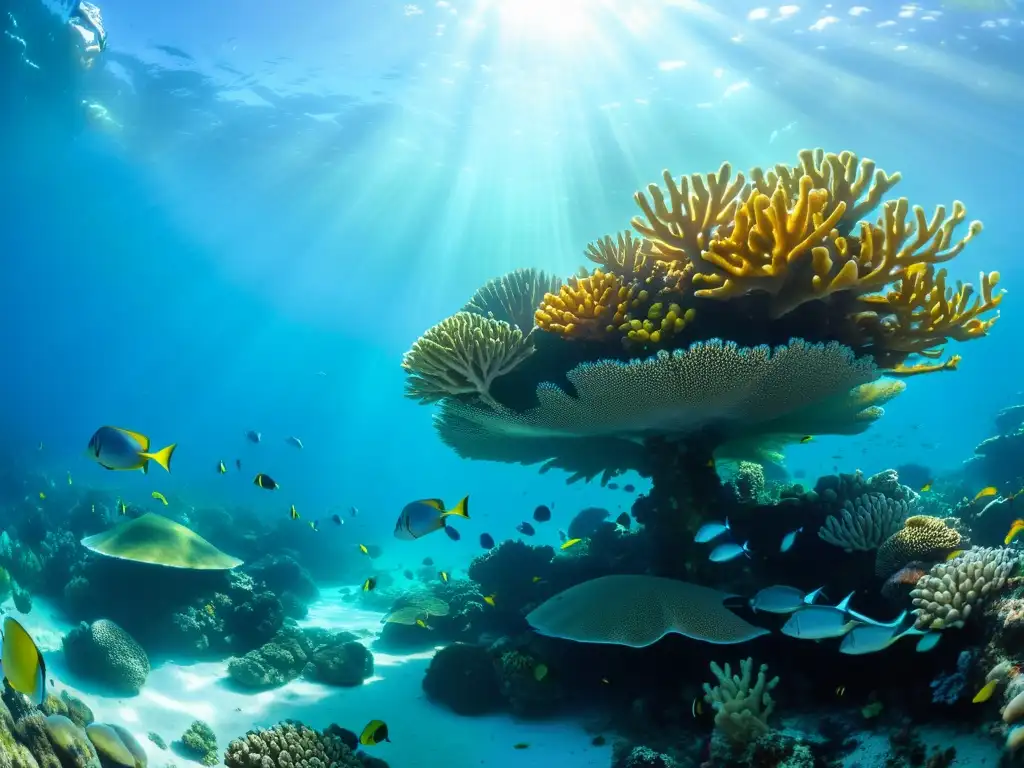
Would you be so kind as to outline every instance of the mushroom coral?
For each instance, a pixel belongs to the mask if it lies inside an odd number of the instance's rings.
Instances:
[[[609,478],[631,468],[652,477],[667,455],[689,455],[695,468],[715,458],[761,458],[806,435],[860,433],[882,414],[881,405],[902,391],[906,375],[956,369],[958,354],[942,360],[944,343],[984,337],[996,319],[998,273],[981,274],[980,293],[968,284],[950,285],[945,268],[982,229],[979,221],[966,225],[965,206],[938,207],[931,217],[904,199],[882,200],[901,179],[852,154],[804,150],[795,164],[736,174],[727,162],[715,174],[683,176],[677,183],[666,170],[664,190],[655,184],[634,196],[641,213],[627,230],[594,241],[585,254],[595,265],[562,283],[536,270],[521,270],[488,283],[458,313],[428,330],[405,357],[408,397],[441,406],[434,423],[443,441],[465,457],[564,469],[572,479]],[[532,301],[536,307],[532,324],[522,310]]]

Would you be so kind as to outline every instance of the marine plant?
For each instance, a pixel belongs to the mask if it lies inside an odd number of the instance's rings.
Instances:
[[[808,435],[861,433],[883,414],[881,406],[905,389],[905,376],[956,369],[961,357],[943,354],[948,341],[967,341],[987,335],[1003,297],[997,272],[981,273],[980,288],[949,280],[946,268],[983,229],[959,201],[928,214],[904,198],[884,199],[901,178],[850,152],[834,154],[817,149],[800,151],[797,164],[738,173],[726,162],[715,172],[674,178],[665,170],[663,188],[653,184],[634,196],[640,211],[629,229],[590,243],[585,256],[596,265],[558,285],[535,270],[520,271],[486,286],[461,311],[426,331],[403,359],[409,398],[440,405],[434,424],[442,440],[462,457],[563,469],[575,480],[610,479],[630,469],[653,479],[652,496],[636,518],[654,534],[656,570],[682,576],[688,517],[703,517],[722,503],[715,459],[764,459]],[[531,325],[520,310],[546,282],[552,286],[538,301]]]

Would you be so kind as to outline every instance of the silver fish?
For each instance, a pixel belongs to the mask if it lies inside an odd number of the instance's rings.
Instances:
[[[253,430],[247,430],[244,434],[247,440],[253,443],[261,443],[261,433],[257,431]]]
[[[746,555],[749,557],[750,552],[747,541],[741,545],[731,542],[718,545],[712,551],[709,556],[709,560],[713,562],[728,562],[742,555]]]
[[[849,631],[844,637],[839,649],[840,653],[851,655],[860,655],[882,651],[903,637],[909,635],[926,635],[925,631],[916,629],[912,626],[901,632],[891,626],[860,624]]]
[[[728,519],[723,522],[715,521],[706,523],[699,528],[695,535],[694,540],[697,543],[708,543],[731,530]]]
[[[836,606],[808,605],[793,613],[782,629],[782,633],[795,638],[813,640],[841,637],[860,623],[850,618],[847,612],[849,602],[852,598],[853,592]]]
[[[286,437],[286,442],[300,449],[304,448],[302,441],[298,437],[292,436]]]
[[[803,526],[786,534],[783,538],[780,547],[780,553],[785,553],[790,550],[795,542],[797,535],[803,531]]]
[[[794,587],[783,585],[774,585],[762,589],[751,599],[749,604],[753,610],[779,614],[785,614],[792,613],[804,607],[813,603],[817,596],[821,592],[821,588],[806,594],[801,590]]]

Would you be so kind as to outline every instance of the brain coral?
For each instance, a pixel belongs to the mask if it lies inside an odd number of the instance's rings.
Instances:
[[[962,546],[962,536],[956,529],[949,526],[945,519],[924,515],[916,515],[907,519],[901,529],[897,531],[884,542],[876,554],[875,573],[879,578],[886,578],[912,561],[936,561]]]
[[[117,691],[135,695],[143,688],[150,670],[150,662],[143,648],[126,632],[114,622],[101,618],[91,624],[83,623],[63,637],[63,649],[68,667],[76,674],[102,683]]]

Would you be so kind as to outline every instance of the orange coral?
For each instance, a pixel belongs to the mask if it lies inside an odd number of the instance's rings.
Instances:
[[[557,294],[547,293],[535,315],[536,325],[543,330],[569,337],[597,339],[601,338],[624,322],[626,313],[635,300],[635,286],[623,284],[622,278],[597,268],[590,276],[571,278],[568,283],[562,286]]]

